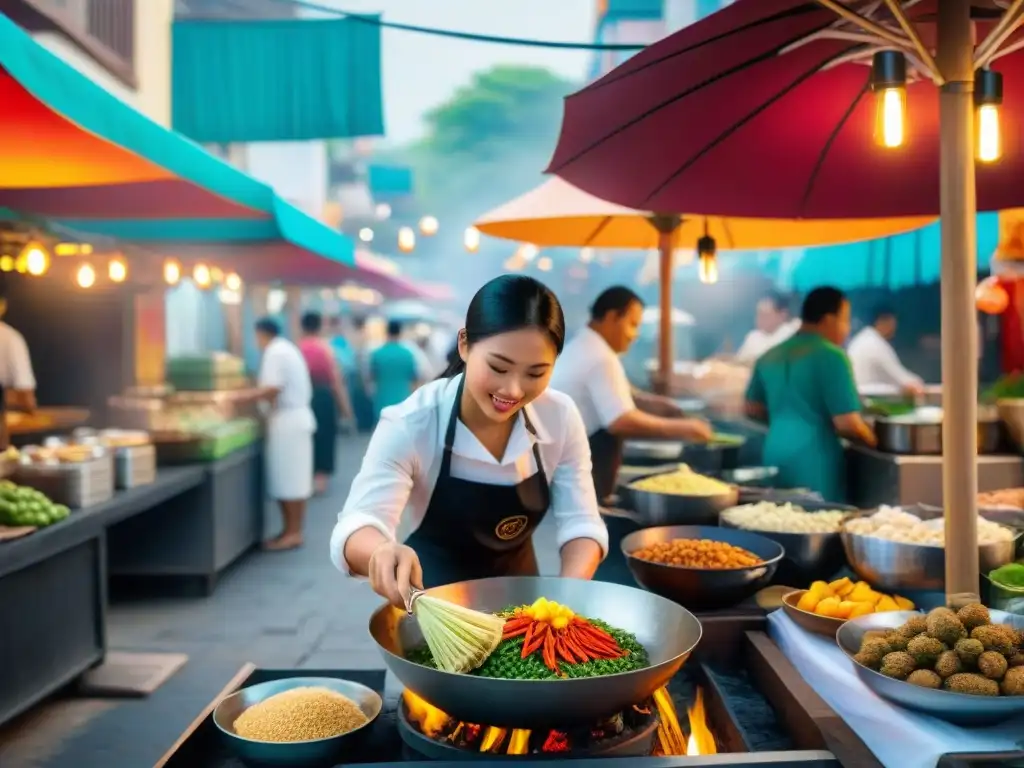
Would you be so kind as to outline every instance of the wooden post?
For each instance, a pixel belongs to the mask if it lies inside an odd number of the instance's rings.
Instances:
[[[658,214],[651,216],[650,221],[658,232],[660,297],[659,302],[660,308],[658,356],[658,372],[655,389],[662,394],[668,394],[671,389],[671,383],[674,367],[672,324],[672,287],[675,239],[674,235],[681,221],[681,216],[670,214]]]
[[[977,540],[977,341],[974,290],[976,278],[976,201],[974,156],[973,51],[970,0],[945,0],[938,4],[937,59],[944,81],[940,96],[941,298],[942,377],[943,389],[943,500],[945,511],[946,562],[945,575],[947,603],[956,606],[979,599],[979,556]]]

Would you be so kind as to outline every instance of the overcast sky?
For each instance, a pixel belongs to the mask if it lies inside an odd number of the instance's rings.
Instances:
[[[545,66],[570,79],[584,80],[591,53],[463,41],[384,28],[382,32],[384,93],[388,142],[404,143],[422,134],[421,114],[447,99],[456,88],[467,82],[473,72],[499,64],[520,64]],[[509,37],[590,43],[593,37],[596,0],[319,0],[319,4],[330,5],[341,10],[364,13],[382,13],[386,21]]]

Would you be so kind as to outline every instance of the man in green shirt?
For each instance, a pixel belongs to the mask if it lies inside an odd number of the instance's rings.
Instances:
[[[755,364],[746,394],[746,406],[749,416],[769,424],[763,451],[763,464],[779,468],[779,481],[782,487],[805,488],[819,492],[828,501],[841,502],[845,500],[845,461],[840,436],[875,446],[875,435],[860,415],[861,405],[847,354],[842,347],[850,331],[850,303],[840,289],[821,286],[807,294],[802,307],[800,329],[795,335],[762,355]]]

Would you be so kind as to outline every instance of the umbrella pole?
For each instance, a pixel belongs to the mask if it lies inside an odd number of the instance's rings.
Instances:
[[[681,217],[677,215],[655,215],[649,220],[658,232],[659,266],[659,302],[660,306],[658,360],[658,374],[654,389],[661,394],[670,394],[673,368],[672,288],[674,253],[674,234],[681,221]]]
[[[976,202],[974,158],[973,51],[970,0],[945,0],[938,4],[937,60],[945,82],[940,91],[941,304],[942,372],[944,417],[943,428],[943,490],[946,550],[945,579],[948,605],[955,606],[978,600],[979,580],[979,555],[977,541],[977,325],[974,295],[976,276]]]

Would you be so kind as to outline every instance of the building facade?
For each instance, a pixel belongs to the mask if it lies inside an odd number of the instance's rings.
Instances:
[[[170,125],[171,34],[174,0],[6,0],[1,4],[3,12],[32,34],[35,40],[95,82],[162,125]]]

